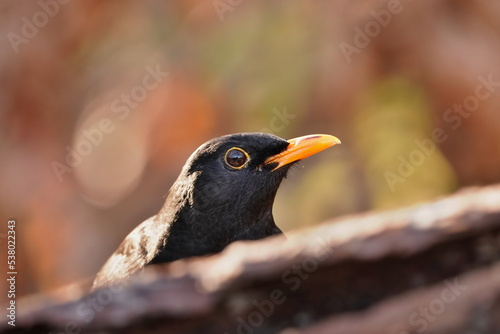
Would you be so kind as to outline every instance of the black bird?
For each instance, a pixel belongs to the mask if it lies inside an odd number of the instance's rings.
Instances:
[[[124,240],[115,252],[106,262],[95,278],[93,289],[119,282],[150,264],[170,262],[178,259],[215,253],[219,252],[230,243],[239,240],[253,240],[283,233],[275,224],[272,213],[272,207],[278,187],[293,163],[341,142],[338,138],[328,135],[311,135],[292,139],[287,141],[277,136],[261,133],[242,133],[215,138],[200,146],[189,158],[171,189],[163,206],[158,214],[148,219],[134,229]]]

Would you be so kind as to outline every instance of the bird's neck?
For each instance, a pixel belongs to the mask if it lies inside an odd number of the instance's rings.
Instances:
[[[164,242],[159,248],[159,252],[152,263],[168,262],[182,258],[216,253],[220,251],[230,243],[239,240],[252,240],[261,239],[268,236],[282,233],[276,225],[273,218],[272,209],[275,193],[268,194],[268,198],[254,198],[250,195],[242,196],[245,200],[237,201],[238,205],[233,205],[234,201],[225,200],[224,196],[218,196],[219,201],[213,199],[209,201],[204,197],[194,193],[192,187],[187,186],[191,181],[184,184],[175,184],[176,192],[169,195],[164,206],[157,217],[159,223],[166,224]]]

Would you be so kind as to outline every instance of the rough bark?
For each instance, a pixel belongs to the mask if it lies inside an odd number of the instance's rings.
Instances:
[[[169,265],[153,266],[124,286],[103,289],[65,303],[56,303],[49,296],[32,298],[24,302],[14,331],[6,326],[2,327],[4,332],[47,333],[254,333],[426,333],[500,333],[500,186],[467,189],[447,198],[401,210],[344,217],[314,228],[290,233],[286,242],[278,238],[233,244],[220,254],[210,257],[175,262]]]

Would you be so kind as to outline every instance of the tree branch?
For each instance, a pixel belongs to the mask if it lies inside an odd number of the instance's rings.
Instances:
[[[500,185],[481,188],[471,188],[434,202],[394,211],[349,216],[309,229],[289,233],[287,241],[275,238],[252,242],[235,242],[220,254],[210,257],[180,261],[170,264],[150,267],[142,274],[132,279],[129,285],[101,289],[71,302],[53,304],[41,296],[36,306],[24,305],[15,329],[30,333],[60,332],[93,333],[104,330],[110,333],[275,333],[288,328],[294,328],[307,333],[405,333],[415,332],[438,333],[455,333],[473,330],[477,333],[500,331]]]

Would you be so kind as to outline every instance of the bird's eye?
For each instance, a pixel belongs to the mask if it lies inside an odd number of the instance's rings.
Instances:
[[[249,155],[243,150],[239,148],[235,147],[228,150],[225,155],[225,163],[229,166],[234,169],[240,169],[244,167],[245,167],[249,160]]]

